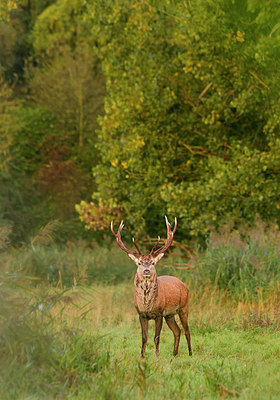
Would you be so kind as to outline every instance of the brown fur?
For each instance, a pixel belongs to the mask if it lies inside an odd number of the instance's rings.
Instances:
[[[154,340],[156,347],[157,356],[159,352],[159,343],[163,317],[164,317],[168,326],[172,331],[174,335],[174,357],[178,352],[180,336],[180,329],[175,320],[175,315],[178,314],[182,324],[188,344],[189,355],[192,355],[190,335],[188,324],[188,306],[189,296],[188,289],[185,284],[176,277],[168,276],[157,277],[154,266],[157,258],[150,255],[148,256],[129,256],[135,261],[138,266],[137,272],[135,276],[134,284],[135,288],[134,301],[135,306],[138,313],[142,329],[142,349],[141,354],[144,358],[147,341],[148,329],[148,322],[151,318],[155,320],[155,335]],[[146,280],[143,276],[143,270],[151,270],[151,278]]]

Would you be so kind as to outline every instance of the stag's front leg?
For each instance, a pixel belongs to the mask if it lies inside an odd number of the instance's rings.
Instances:
[[[140,324],[141,322],[142,334],[142,344],[141,357],[144,358],[145,356],[145,352],[147,343],[148,333],[148,319],[143,317],[139,316]]]
[[[158,316],[155,320],[155,334],[154,341],[156,348],[156,354],[158,357],[159,351],[159,345],[161,329],[162,329],[163,318],[162,316]]]

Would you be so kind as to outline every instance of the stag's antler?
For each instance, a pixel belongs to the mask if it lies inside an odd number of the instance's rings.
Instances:
[[[154,252],[158,245],[160,240],[160,236],[159,235],[156,243],[150,253],[152,256],[154,253]]]
[[[159,242],[160,238],[159,236],[156,244],[153,248],[150,253],[151,255],[155,256],[166,251],[170,246],[171,245],[173,240],[173,236],[177,228],[177,220],[175,216],[175,223],[173,231],[171,230],[171,226],[166,216],[165,217],[167,229],[167,238],[165,244],[157,250],[155,250]]]
[[[111,221],[111,230],[116,239],[119,246],[119,247],[127,253],[130,254],[140,255],[142,254],[134,239],[134,237],[132,240],[137,250],[137,252],[127,249],[124,245],[121,238],[121,231],[124,226],[124,224],[122,220],[121,223],[120,223],[117,234],[114,232],[113,225],[113,221]]]

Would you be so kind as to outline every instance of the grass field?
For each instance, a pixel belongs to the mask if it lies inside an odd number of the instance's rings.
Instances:
[[[190,326],[192,338],[193,356],[188,356],[186,339],[182,334],[178,357],[173,357],[173,335],[164,322],[161,336],[159,357],[155,356],[153,339],[154,333],[154,322],[150,321],[148,343],[145,360],[140,359],[141,339],[141,329],[133,303],[133,265],[116,250],[97,249],[90,252],[73,246],[60,252],[55,248],[24,249],[20,252],[15,251],[2,253],[0,297],[0,399],[7,399],[221,399],[235,397],[254,400],[280,399],[280,317],[279,308],[280,296],[278,263],[279,255],[275,246],[269,250],[267,243],[265,248],[251,245],[245,248],[222,247],[210,249],[196,261],[192,260],[195,268],[190,270],[168,270],[186,282],[190,289]],[[56,283],[54,277],[55,261],[60,267]],[[166,273],[166,269],[158,267],[159,273]],[[41,279],[38,272],[40,264],[42,269]],[[69,268],[67,275],[65,269],[68,262]]]
[[[132,285],[126,283],[112,286],[94,286],[83,288],[70,289],[65,292],[48,288],[41,289],[33,306],[33,311],[23,318],[11,321],[6,334],[9,335],[9,347],[1,350],[6,356],[1,362],[1,399],[41,399],[45,398],[94,399],[171,399],[211,399],[233,397],[244,399],[280,399],[280,346],[279,317],[277,313],[258,312],[259,303],[247,305],[247,311],[240,314],[240,304],[231,301],[224,293],[206,292],[200,305],[197,296],[193,296],[190,320],[194,356],[188,357],[186,338],[182,336],[178,355],[175,359],[172,355],[173,345],[173,335],[165,324],[162,331],[159,358],[155,356],[153,340],[154,322],[150,322],[149,338],[146,359],[140,359],[141,335],[140,325],[132,303],[133,295]],[[10,362],[5,366],[5,359]],[[250,310],[253,306],[255,311]]]

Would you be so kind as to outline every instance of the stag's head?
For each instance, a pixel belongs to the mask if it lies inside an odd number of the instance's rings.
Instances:
[[[114,231],[113,226],[113,222],[111,222],[111,230],[115,237],[120,248],[126,252],[129,257],[136,263],[137,267],[137,272],[139,276],[146,280],[152,279],[156,273],[155,264],[164,256],[164,252],[169,248],[172,243],[174,234],[176,230],[177,226],[177,220],[175,217],[175,223],[173,231],[172,230],[166,216],[165,217],[167,229],[167,238],[165,244],[158,249],[157,248],[160,240],[160,236],[153,248],[148,255],[143,255],[140,250],[135,241],[133,237],[132,241],[137,251],[133,251],[126,248],[123,243],[121,237],[121,232],[124,225],[122,220],[120,224],[117,234]]]

